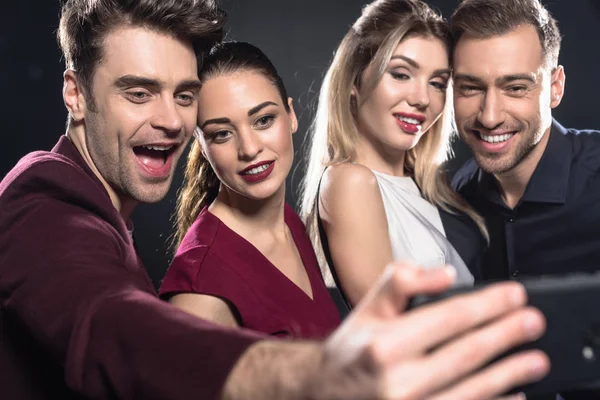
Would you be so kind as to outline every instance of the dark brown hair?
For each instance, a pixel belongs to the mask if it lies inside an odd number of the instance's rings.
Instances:
[[[179,39],[191,42],[198,54],[222,40],[226,14],[211,0],[66,0],[63,5],[57,37],[65,59],[66,67],[76,71],[79,83],[88,102],[93,108],[93,98],[91,94],[92,81],[96,66],[102,61],[104,40],[111,31],[120,26],[140,26],[166,33]]]
[[[175,250],[205,205],[213,201],[216,197],[220,183],[208,160],[203,156],[201,147],[197,140],[193,140],[187,159],[184,176],[184,181],[178,195],[174,219],[175,233],[173,237],[172,246]],[[203,83],[212,78],[243,71],[253,71],[259,73],[275,86],[282,100],[285,110],[289,113],[288,96],[284,84],[276,69],[267,56],[258,48],[248,43],[231,41],[215,45],[205,57],[199,72],[199,79]]]
[[[467,34],[479,38],[487,38],[506,34],[523,25],[533,25],[537,30],[542,48],[542,55],[547,67],[557,68],[561,41],[561,37],[557,22],[539,0],[463,0],[453,14],[451,22],[454,44],[458,42],[462,35]]]

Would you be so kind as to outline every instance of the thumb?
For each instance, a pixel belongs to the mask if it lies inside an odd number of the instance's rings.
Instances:
[[[425,294],[435,294],[449,289],[456,279],[456,270],[451,266],[441,266],[436,268],[424,269],[411,262],[399,261],[388,265],[377,282],[371,289],[355,309],[356,312],[369,316],[388,319],[393,318],[404,311],[410,299],[416,295]]]

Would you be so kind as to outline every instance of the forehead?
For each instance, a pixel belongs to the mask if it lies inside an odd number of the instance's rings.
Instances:
[[[282,100],[274,84],[261,73],[254,71],[240,71],[232,73],[219,75],[208,79],[204,82],[199,94],[199,119],[208,119],[223,116],[229,116],[239,113],[245,114],[248,110],[265,101],[271,101],[277,104],[282,104]]]
[[[125,75],[134,75],[158,80],[167,83],[175,84],[182,80],[197,79],[197,66],[196,57],[192,45],[167,34],[141,27],[119,27],[108,33],[103,44],[103,57],[97,68],[97,74],[106,77],[115,79]]]
[[[400,56],[409,58],[417,62],[422,68],[426,68],[430,67],[432,69],[447,68],[449,63],[448,56],[448,50],[441,40],[429,36],[411,35],[400,42],[395,49],[391,57]]]
[[[477,38],[469,35],[465,35],[459,39],[454,51],[453,69],[456,74],[466,74],[478,77],[482,79],[494,79],[503,75],[537,72],[542,66],[542,47],[536,29],[530,25],[524,25],[506,34],[489,38]]]

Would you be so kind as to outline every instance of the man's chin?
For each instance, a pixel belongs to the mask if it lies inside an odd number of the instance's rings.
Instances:
[[[508,172],[514,168],[515,164],[510,157],[493,157],[482,155],[476,154],[475,159],[479,167],[486,173],[496,175],[502,174]]]
[[[167,181],[158,183],[150,184],[147,183],[142,185],[135,190],[129,195],[138,202],[142,204],[154,204],[159,202],[165,198],[168,193],[171,183],[171,178]]]

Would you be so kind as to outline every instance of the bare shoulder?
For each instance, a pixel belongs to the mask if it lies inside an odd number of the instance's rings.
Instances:
[[[360,164],[346,163],[342,163],[331,166],[327,169],[324,174],[321,186],[322,198],[331,198],[331,196],[359,196],[363,193],[373,192],[378,192],[378,186],[375,174],[368,168]]]
[[[368,168],[360,164],[344,163],[329,167],[324,174],[321,186],[320,199],[320,209],[326,218],[333,210],[337,210],[336,214],[344,215],[348,215],[365,208],[379,205],[383,206],[381,195],[375,174]]]

